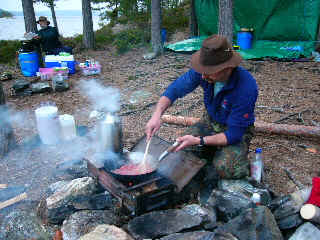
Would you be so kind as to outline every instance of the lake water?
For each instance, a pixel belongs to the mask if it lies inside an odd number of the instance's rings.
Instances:
[[[24,17],[22,16],[16,16],[13,18],[0,18],[0,40],[12,40],[17,39],[22,40],[25,32]],[[83,28],[82,15],[78,16],[57,16],[58,27],[60,35],[65,37],[69,37],[73,36],[77,34],[82,34]],[[93,15],[93,26],[94,30],[99,29],[99,16]],[[53,26],[53,22],[49,19],[51,23],[50,22],[50,26]],[[37,20],[39,16],[36,16]]]

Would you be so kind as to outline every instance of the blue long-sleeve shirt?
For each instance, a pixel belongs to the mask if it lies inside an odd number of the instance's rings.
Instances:
[[[168,97],[172,104],[177,98],[181,98],[196,89],[199,85],[203,88],[204,94],[204,104],[210,117],[217,122],[227,126],[227,130],[224,132],[226,136],[228,144],[233,144],[241,141],[242,137],[248,126],[253,125],[255,120],[254,111],[255,105],[258,95],[258,89],[256,81],[248,71],[241,67],[237,67],[233,71],[229,79],[221,90],[215,97],[214,94],[214,84],[209,83],[203,79],[201,74],[192,69],[187,72],[171,83],[164,93],[161,95]]]

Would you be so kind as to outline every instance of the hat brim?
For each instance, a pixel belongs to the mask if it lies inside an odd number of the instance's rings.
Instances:
[[[50,23],[51,22],[47,20],[47,24],[49,25]],[[39,20],[35,22],[37,23],[38,24],[39,24]]]
[[[217,65],[212,65],[210,66],[206,65],[202,65],[200,62],[200,50],[198,51],[192,55],[191,60],[191,65],[193,69],[197,72],[203,74],[201,73],[212,74],[218,72],[226,68],[231,67],[238,67],[240,64],[242,60],[242,58],[238,52],[234,51],[232,57],[227,61],[221,64]]]

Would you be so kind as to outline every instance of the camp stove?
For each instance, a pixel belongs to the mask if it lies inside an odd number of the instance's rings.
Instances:
[[[173,201],[172,202],[172,198],[176,189],[176,186],[171,180],[157,172],[154,173],[150,179],[141,181],[140,183],[122,182],[116,179],[110,174],[102,168],[96,168],[88,159],[87,162],[89,173],[92,177],[96,178],[103,188],[107,190],[115,197],[120,201],[120,205],[129,211],[133,215],[140,215],[146,212],[162,208],[162,207],[170,205]]]
[[[205,164],[202,160],[192,154],[182,151],[172,153],[162,160],[155,171],[151,175],[146,178],[141,178],[128,181],[129,176],[123,179],[116,176],[106,166],[106,162],[102,165],[97,165],[97,158],[93,155],[88,155],[86,159],[88,163],[89,174],[96,178],[103,188],[109,191],[114,196],[119,199],[121,206],[129,210],[132,215],[139,215],[146,212],[162,208],[169,205],[174,202],[172,198],[178,195],[182,190]],[[156,136],[153,136],[150,146],[149,154],[153,156],[159,156],[173,144],[168,142]],[[144,152],[146,148],[146,137],[142,137],[129,152]],[[125,155],[121,154],[117,160],[121,160],[125,159]]]

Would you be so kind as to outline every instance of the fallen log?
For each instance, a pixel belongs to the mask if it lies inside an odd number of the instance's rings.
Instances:
[[[272,134],[274,134],[296,136],[311,137],[320,138],[320,127],[309,126],[299,125],[277,124],[273,123],[269,123],[261,121],[256,121],[254,125],[255,127],[255,131],[258,132]],[[200,118],[190,117],[177,116],[167,115],[163,115],[161,119],[162,119],[163,122],[170,124],[174,124],[186,126],[190,126],[194,124],[200,120]]]
[[[314,205],[310,204],[304,204],[300,210],[300,214],[303,219],[311,221],[316,223],[320,223],[320,208]]]

